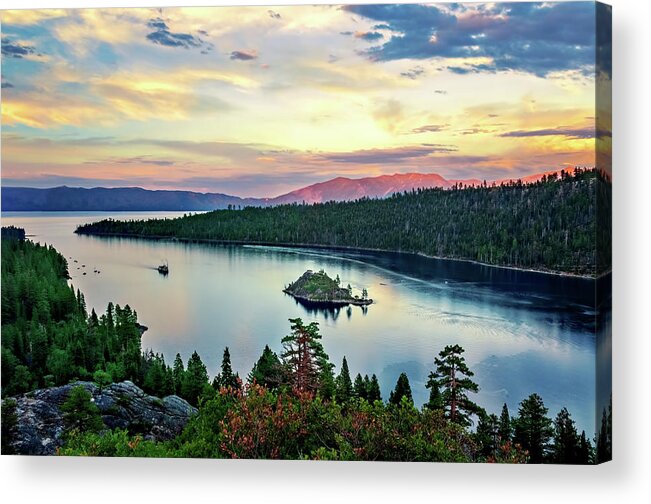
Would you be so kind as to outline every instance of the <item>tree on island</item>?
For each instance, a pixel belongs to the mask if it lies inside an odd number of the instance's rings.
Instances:
[[[484,410],[475,403],[469,399],[467,393],[479,391],[478,385],[469,378],[475,374],[468,369],[463,356],[464,349],[459,345],[447,345],[439,354],[435,361],[437,368],[435,372],[430,373],[428,382],[431,392],[435,385],[442,390],[441,395],[444,410],[447,416],[451,421],[460,425],[467,426],[471,424],[470,416],[474,414],[479,414]]]
[[[407,375],[403,371],[400,375],[397,381],[396,385],[394,389],[390,394],[389,403],[396,405],[400,405],[404,397],[409,403],[413,404],[413,401],[411,389]]]
[[[542,399],[538,394],[534,393],[520,403],[519,414],[514,423],[514,439],[515,443],[519,443],[523,448],[529,452],[529,459],[530,463],[541,463],[546,461],[550,446],[549,443],[553,434],[552,421],[547,416],[548,409],[545,407]]]
[[[281,358],[285,368],[288,382],[294,390],[301,392],[312,392],[316,393],[319,388],[322,376],[328,364],[328,357],[319,340],[323,337],[319,334],[317,322],[312,322],[305,326],[301,318],[289,319],[292,333],[282,338],[283,351]]]

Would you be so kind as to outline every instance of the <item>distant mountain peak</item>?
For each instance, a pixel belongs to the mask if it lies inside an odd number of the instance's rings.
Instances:
[[[330,201],[346,201],[364,198],[384,198],[392,194],[424,188],[450,188],[457,184],[474,187],[484,183],[478,179],[447,179],[436,173],[408,172],[358,178],[340,176],[326,181],[320,182],[272,198],[242,198],[219,193],[207,193],[178,190],[150,190],[138,187],[108,188],[104,187],[80,188],[61,186],[45,189],[18,187],[2,187],[2,211],[196,211],[222,209],[231,206],[265,206],[292,203],[320,203]],[[560,169],[532,175],[488,181],[489,184],[507,183],[518,180],[528,183],[539,181],[542,176],[560,172]]]

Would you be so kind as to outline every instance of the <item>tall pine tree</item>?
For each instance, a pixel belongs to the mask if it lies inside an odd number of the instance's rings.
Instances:
[[[474,374],[467,366],[462,356],[464,349],[458,345],[447,345],[434,360],[437,367],[436,372],[430,373],[428,382],[431,390],[435,383],[442,389],[441,395],[445,412],[451,421],[460,425],[466,426],[471,424],[470,416],[484,411],[478,405],[469,399],[467,392],[478,392],[478,385],[470,379]]]
[[[282,383],[282,364],[276,353],[271,350],[266,344],[262,354],[247,377],[247,381],[250,385],[254,382],[271,390],[276,388]]]
[[[353,397],[353,386],[346,357],[344,355],[340,372],[336,379],[336,397],[338,402],[343,403],[347,402]]]
[[[397,381],[396,385],[394,389],[390,394],[389,403],[396,405],[400,405],[404,397],[409,403],[413,404],[412,392],[409,381],[407,375],[403,371],[400,375]]]
[[[579,463],[579,437],[575,426],[575,422],[572,419],[570,414],[566,408],[562,408],[554,420],[553,451],[553,459],[555,463],[564,464],[575,464]]]
[[[503,444],[509,441],[511,441],[513,432],[512,424],[507,404],[504,402],[502,409],[499,422],[499,434],[502,445]]]
[[[328,357],[319,340],[323,337],[319,334],[317,322],[312,322],[306,326],[300,318],[290,319],[292,333],[282,339],[283,348],[282,359],[286,373],[288,383],[294,390],[302,392],[312,392],[316,393],[319,389],[325,368],[329,365]]]
[[[381,392],[377,377],[374,373],[370,380],[370,384],[368,390],[368,400],[371,404],[375,401],[382,401]]]
[[[233,373],[229,349],[230,348],[226,347],[225,348],[221,365],[221,371],[215,378],[213,382],[213,387],[217,389],[224,388],[229,388],[235,390],[240,389],[240,380],[238,375]]]
[[[529,452],[529,463],[542,463],[546,461],[550,447],[550,440],[553,434],[552,422],[547,416],[548,409],[545,407],[542,399],[538,394],[534,393],[520,403],[519,414],[515,421],[514,436],[514,441],[520,444],[523,448]]]

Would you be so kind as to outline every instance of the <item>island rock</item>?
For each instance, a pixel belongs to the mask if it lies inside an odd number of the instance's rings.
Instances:
[[[283,292],[287,293],[299,301],[308,304],[330,306],[340,306],[353,305],[364,306],[372,304],[373,300],[367,297],[364,290],[362,296],[353,296],[352,289],[341,287],[339,281],[331,278],[322,270],[318,272],[307,270],[303,275],[284,289]]]

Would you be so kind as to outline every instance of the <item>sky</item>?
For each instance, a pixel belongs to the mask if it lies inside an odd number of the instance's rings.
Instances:
[[[151,189],[178,189],[259,197],[276,195],[339,176],[355,178],[407,172],[437,173],[449,179],[472,178],[491,180],[520,176],[573,166],[595,166],[595,81],[610,69],[595,68],[595,7],[593,2],[546,3],[473,3],[324,6],[154,8],[0,11],[2,36],[2,184],[16,186],[144,187]]]

